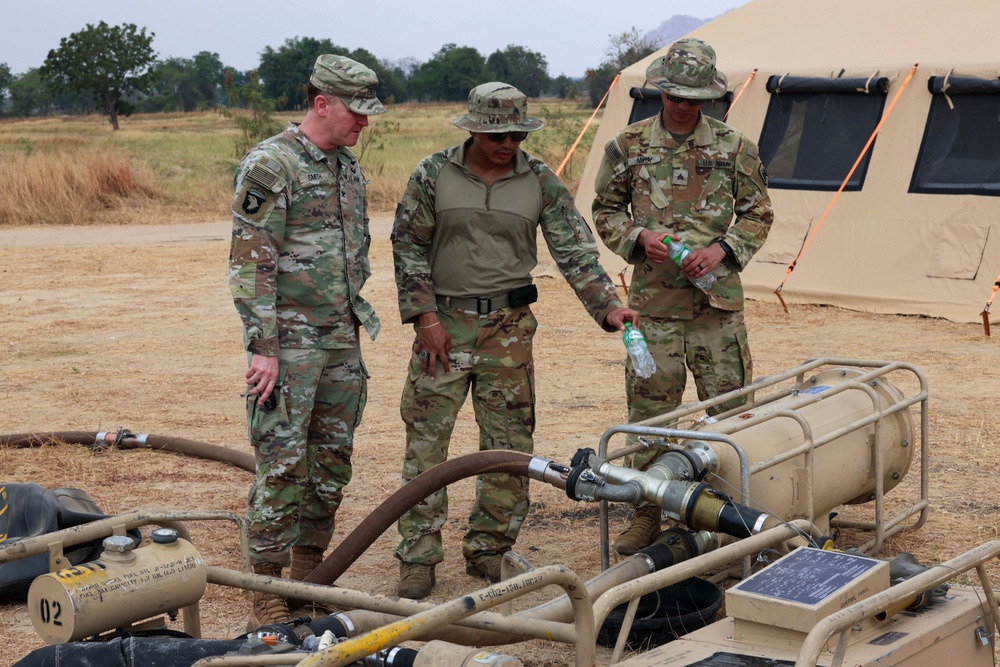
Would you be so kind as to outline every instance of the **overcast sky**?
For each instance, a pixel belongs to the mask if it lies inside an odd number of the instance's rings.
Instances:
[[[512,43],[546,55],[550,75],[578,76],[604,59],[609,36],[637,27],[643,34],[677,13],[708,19],[743,4],[748,0],[704,0],[685,2],[677,0],[634,0],[624,3],[584,0],[531,0],[486,2],[465,0],[317,0],[313,2],[258,0],[169,0],[165,2],[134,0],[39,0],[9,3],[0,44],[0,59],[17,75],[42,64],[49,50],[58,47],[61,38],[102,20],[112,25],[133,23],[154,33],[153,47],[161,60],[170,57],[190,58],[202,50],[218,53],[223,64],[242,70],[254,69],[265,46],[278,47],[291,37],[328,38],[347,49],[366,48],[381,59],[398,60],[409,56],[425,62],[446,43],[475,47],[485,56]]]

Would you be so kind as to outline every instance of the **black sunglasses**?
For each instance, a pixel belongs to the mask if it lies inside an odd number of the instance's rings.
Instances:
[[[528,135],[528,131],[513,131],[509,132],[495,132],[485,133],[488,139],[493,142],[500,143],[509,135],[512,141],[519,142],[525,140]]]
[[[671,102],[678,105],[686,101],[690,106],[700,106],[704,104],[705,100],[697,100],[679,97],[670,94],[665,92],[666,99]]]

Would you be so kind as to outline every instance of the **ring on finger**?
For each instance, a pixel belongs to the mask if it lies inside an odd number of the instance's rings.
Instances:
[[[429,355],[429,354],[426,350],[423,350],[419,351],[418,356],[422,361],[428,359]]]

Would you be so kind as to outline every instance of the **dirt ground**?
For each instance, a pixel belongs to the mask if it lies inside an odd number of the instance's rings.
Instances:
[[[246,361],[226,281],[229,225],[222,222],[163,227],[23,228],[0,230],[0,433],[116,430],[175,436],[247,451],[242,380]],[[816,306],[794,306],[787,316],[775,301],[748,302],[746,316],[757,378],[772,375],[819,356],[910,362],[926,372],[930,390],[930,520],[921,530],[893,538],[881,555],[910,550],[924,563],[938,563],[997,536],[995,482],[999,428],[995,419],[996,392],[1000,387],[999,338],[984,338],[981,326],[923,318],[875,315]],[[536,453],[566,464],[579,447],[595,447],[605,429],[624,422],[624,354],[619,337],[601,332],[561,279],[541,278],[535,311],[540,323],[536,344],[537,414]],[[0,482],[76,487],[86,490],[108,514],[143,508],[224,510],[243,513],[250,474],[224,464],[147,451],[92,451],[72,444],[30,450],[0,449]],[[367,410],[356,438],[355,474],[338,517],[335,545],[398,486],[404,434],[397,406],[413,331],[398,322],[386,219],[375,220],[371,256],[374,275],[365,291],[384,323],[379,339],[362,347],[371,378]],[[532,482],[532,508],[517,545],[518,552],[537,565],[561,562],[588,579],[599,571],[597,507],[571,502],[562,491]],[[446,561],[440,566],[433,600],[447,601],[483,585],[465,574],[459,544],[475,487],[470,479],[450,488],[452,513],[445,530]],[[398,565],[391,555],[398,537],[390,528],[339,581],[339,585],[382,594],[393,594]],[[205,637],[230,638],[242,632],[250,603],[246,594],[210,586],[201,610]],[[23,605],[0,605],[0,644],[4,658],[15,660],[43,643],[34,633]],[[191,524],[193,539],[210,564],[236,568],[235,530],[224,524]],[[564,645],[537,641],[504,648],[531,665],[571,665],[572,650]],[[476,451],[477,433],[470,406],[465,406],[452,442],[452,456]],[[917,465],[890,498],[912,498],[918,489]],[[550,592],[525,601],[524,608],[556,594]],[[1000,568],[990,567],[994,586],[1000,584]],[[612,535],[621,527],[623,514],[615,513]],[[606,662],[611,652],[602,649],[598,658]]]

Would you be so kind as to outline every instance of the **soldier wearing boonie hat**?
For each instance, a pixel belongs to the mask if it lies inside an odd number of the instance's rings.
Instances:
[[[532,132],[541,129],[545,124],[540,119],[529,117],[527,111],[527,97],[514,86],[500,82],[492,82],[477,86],[470,91],[468,103],[468,112],[451,121],[453,125],[471,132],[478,133],[521,131]]]
[[[326,54],[317,57],[309,83],[325,94],[336,96],[351,110],[362,115],[373,115],[385,113],[385,109],[376,96],[378,81],[375,72],[366,66],[345,56]]]
[[[636,376],[630,359],[626,363],[626,395],[631,423],[668,413],[681,404],[688,367],[695,379],[699,401],[741,388],[752,380],[752,365],[743,316],[743,293],[739,274],[766,239],[773,219],[765,171],[755,144],[738,131],[702,111],[705,101],[720,99],[727,91],[726,77],[717,69],[715,49],[700,39],[684,38],[675,42],[645,70],[649,84],[661,90],[663,109],[659,114],[628,126],[605,145],[595,185],[594,223],[605,245],[634,266],[628,303],[642,313],[644,334],[657,368],[651,377]],[[660,532],[661,508],[655,505],[639,505],[628,528],[615,539],[614,548],[619,555],[628,556],[649,545]],[[667,235],[692,249],[680,268],[667,257]],[[634,455],[631,467],[644,470],[658,454],[652,450]],[[706,410],[711,415],[738,407],[746,400],[741,397]],[[712,273],[716,279],[706,293],[691,283]]]
[[[521,142],[545,123],[528,115],[528,101],[522,92],[507,83],[489,82],[470,90],[467,112],[451,122],[471,134],[463,143],[425,158],[416,167],[397,210],[392,235],[401,321],[414,325],[416,337],[401,401],[401,414],[406,425],[406,447],[402,474],[404,483],[446,459],[454,422],[470,390],[480,433],[480,449],[533,452],[534,404],[532,341],[537,324],[529,306],[538,298],[530,273],[537,263],[537,229],[541,229],[555,262],[592,317],[608,332],[623,328],[623,321],[636,322],[637,312],[623,308],[609,277],[600,266],[593,234],[572,203],[572,195],[548,166],[520,149]],[[527,478],[489,473],[477,482],[477,496],[462,545],[467,574],[498,581],[502,554],[513,547],[529,506]],[[402,598],[428,597],[435,583],[434,567],[444,558],[440,531],[447,518],[447,496],[439,491],[415,506],[399,519],[400,543],[395,555],[401,562],[397,592]]]
[[[692,38],[684,38],[673,43],[666,54],[656,59],[647,67],[646,76],[650,84],[663,91],[685,99],[702,100],[716,99],[723,96],[727,90],[727,80],[724,74],[716,69],[716,54],[713,48],[703,41]]]
[[[370,241],[365,177],[352,150],[371,115],[385,112],[375,93],[378,82],[372,69],[341,55],[319,55],[307,85],[308,109],[302,123],[289,123],[285,131],[258,144],[243,158],[236,173],[229,283],[242,322],[250,369],[246,372],[248,430],[256,461],[256,476],[248,498],[247,524],[253,572],[278,578],[289,564],[291,579],[303,580],[320,563],[331,540],[335,515],[350,477],[354,431],[366,404],[367,381],[360,350],[358,322],[373,340],[380,329],[378,318],[360,293],[370,273],[368,251]],[[290,615],[284,596],[254,591],[249,630],[286,620]]]

